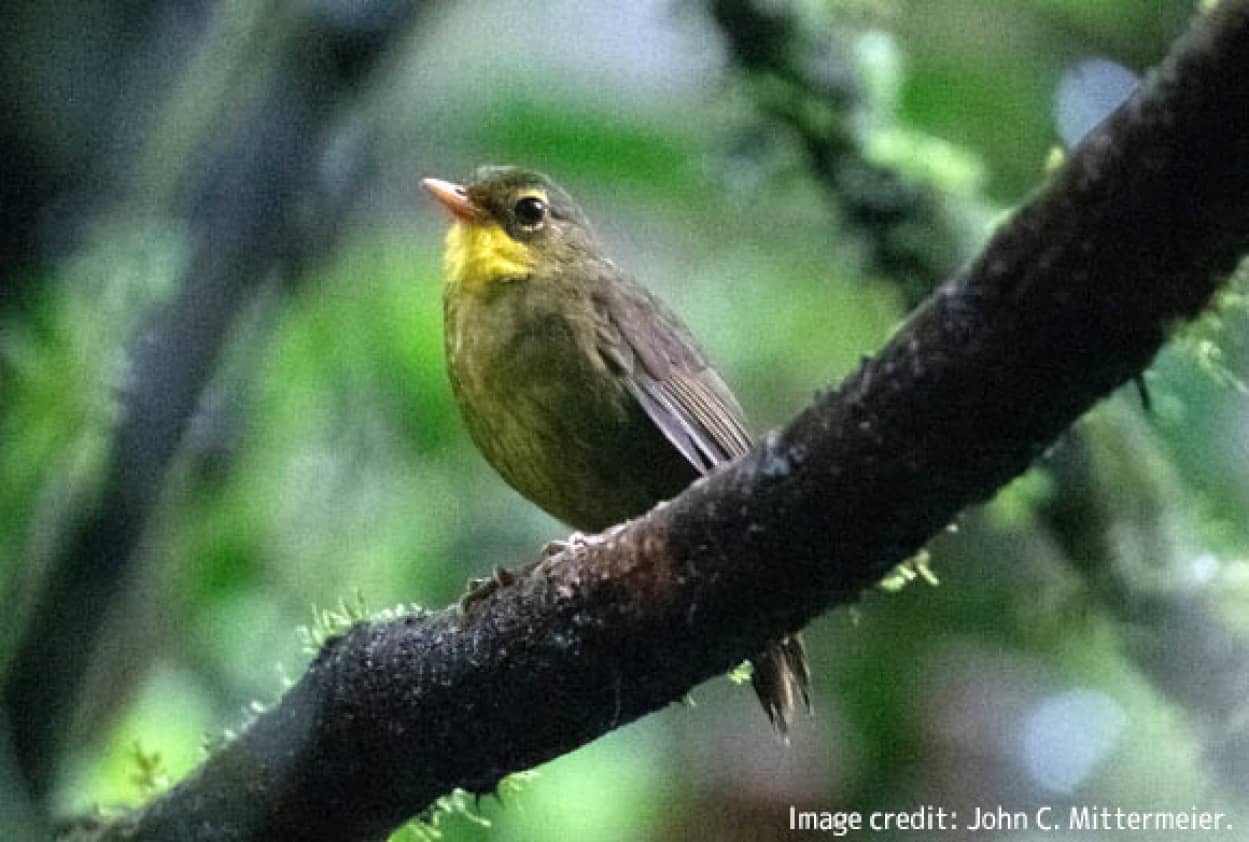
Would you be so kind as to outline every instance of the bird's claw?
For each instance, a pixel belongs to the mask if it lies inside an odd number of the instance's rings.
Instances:
[[[466,593],[459,599],[459,607],[462,613],[466,613],[471,606],[489,597],[499,590],[509,586],[516,581],[518,575],[500,566],[496,566],[492,575],[488,577],[477,577],[469,579]]]
[[[588,535],[578,531],[571,534],[567,539],[549,541],[544,548],[542,555],[544,562],[566,551],[575,551],[580,548],[588,547],[602,543],[613,537],[623,530],[627,524],[618,524],[599,534]]]
[[[528,574],[539,566],[566,551],[574,551],[603,541],[619,532],[624,526],[616,526],[601,535],[588,535],[576,531],[566,539],[549,541],[542,550],[542,556],[539,561],[528,564],[513,572],[497,565],[490,577],[471,578],[467,584],[467,592],[458,600],[461,612],[466,613],[473,605],[488,598],[501,589],[510,586],[520,578]]]
[[[547,543],[543,549],[542,554],[542,560],[548,560],[566,551],[574,550],[579,546],[590,543],[590,537],[578,531],[573,533],[567,539],[559,540],[552,540]]]

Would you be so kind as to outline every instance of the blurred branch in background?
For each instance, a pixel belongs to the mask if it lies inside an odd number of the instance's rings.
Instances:
[[[1038,197],[1001,228],[963,279],[939,289],[878,356],[743,459],[604,540],[578,545],[462,614],[453,609],[356,626],[330,641],[288,694],[171,791],[103,834],[109,839],[372,839],[455,786],[487,792],[508,772],[531,767],[675,700],[694,685],[834,604],[848,602],[957,515],[1020,472],[1089,407],[1148,365],[1176,321],[1199,314],[1249,243],[1249,113],[1235,106],[1249,95],[1240,63],[1249,42],[1249,2],[1225,2],[1184,39],[1143,90],[1092,134]]]
[[[727,41],[732,62],[739,68],[760,114],[798,140],[818,184],[848,230],[864,244],[866,274],[883,278],[900,287],[906,311],[912,309],[972,254],[973,241],[936,189],[871,160],[867,152],[867,134],[860,118],[866,110],[866,91],[844,47],[829,30],[816,37],[805,30],[792,5],[742,0],[710,0],[710,10]]]
[[[164,3],[152,0],[122,4],[103,4],[73,0],[62,4],[6,4],[0,12],[0,70],[7,83],[0,87],[0,112],[6,116],[0,127],[0,316],[20,306],[29,286],[39,284],[46,259],[67,248],[67,241],[79,233],[73,221],[118,190],[119,160],[126,160],[139,138],[133,135],[159,96],[160,87],[183,57],[167,45],[195,40],[209,15],[208,2]]]
[[[406,33],[422,4],[407,2],[324,2],[292,4],[267,50],[276,58],[262,88],[205,141],[203,169],[190,173],[184,215],[187,220],[190,258],[169,303],[142,326],[132,345],[129,374],[122,395],[121,417],[109,447],[107,468],[94,505],[79,516],[42,584],[34,612],[5,676],[3,700],[18,763],[36,799],[47,793],[95,642],[109,607],[125,582],[168,469],[235,324],[257,290],[273,274],[322,249],[342,203],[308,207],[317,194],[317,172],[344,109],[390,47]],[[300,237],[312,217],[318,237]]]
[[[1249,694],[1249,643],[1212,604],[1218,593],[1213,571],[1205,582],[1194,582],[1187,573],[1201,554],[1191,513],[1177,510],[1185,498],[1156,441],[1143,430],[1140,415],[1114,410],[1064,433],[1061,445],[1042,464],[1054,485],[1042,509],[1042,522],[1067,564],[1076,569],[1112,614],[1131,626],[1126,652],[1140,671],[1198,722],[1213,767],[1230,791],[1238,791],[1249,774],[1249,737],[1244,700]],[[897,286],[909,311],[946,277],[969,248],[969,238],[947,212],[939,187],[912,179],[869,160],[869,135],[856,118],[866,92],[844,48],[808,32],[793,6],[748,0],[712,0],[710,7],[761,114],[799,139],[817,182],[865,247],[869,272]],[[1213,568],[1220,564],[1211,556],[1204,556]]]
[[[1046,461],[1058,488],[1041,507],[1041,515],[1070,563],[1080,570],[1091,589],[1115,617],[1126,623],[1125,650],[1135,665],[1165,696],[1180,705],[1198,727],[1208,765],[1229,793],[1240,794],[1249,775],[1249,639],[1236,628],[1229,606],[1243,595],[1243,586],[1227,581],[1224,563],[1202,546],[1192,510],[1182,503],[1191,497],[1139,417],[1120,408],[1088,419]]]

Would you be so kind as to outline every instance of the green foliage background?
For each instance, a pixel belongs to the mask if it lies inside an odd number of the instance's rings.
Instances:
[[[511,493],[476,454],[459,422],[442,369],[440,282],[442,219],[417,190],[420,176],[461,177],[482,161],[540,167],[580,198],[615,255],[687,317],[761,431],[778,425],[885,341],[904,315],[892,279],[864,272],[862,250],[810,177],[795,139],[769,128],[752,107],[751,85],[726,66],[721,41],[698,4],[537,4],[493,0],[438,8],[371,89],[359,91],[358,116],[343,136],[371,149],[370,169],[350,184],[351,213],[330,250],[263,294],[236,335],[170,481],[145,546],[141,577],[112,621],[84,718],[89,739],[57,793],[65,811],[134,803],[145,795],[136,746],[174,780],[198,763],[205,743],[246,722],[251,701],[272,701],[308,659],[296,630],[322,608],[361,596],[368,607],[452,602],[468,577],[526,560],[566,530]],[[782,838],[789,803],[824,809],[1091,802],[1159,809],[1224,809],[1249,822],[1248,803],[1222,788],[1210,765],[1203,719],[1154,685],[1133,654],[1133,630],[1038,524],[1037,510],[1055,490],[1042,467],[932,544],[939,588],[918,583],[822,618],[809,631],[819,710],[787,749],[776,744],[748,692],[721,680],[696,690],[692,705],[675,706],[550,764],[513,794],[472,806],[492,827],[459,814],[441,819],[436,830],[452,840]],[[186,259],[183,231],[160,211],[217,108],[248,95],[244,71],[271,20],[247,3],[225,3],[148,134],[128,194],[93,218],[78,247],[37,282],[38,295],[0,332],[0,588],[7,605],[4,647],[22,623],[24,596],[69,518],[96,485],[133,332],[170,292]],[[798,4],[809,30],[836,33],[870,92],[859,116],[868,153],[933,188],[964,224],[969,248],[1040,180],[1054,145],[1054,86],[1075,60],[1101,54],[1141,72],[1158,59],[1194,11],[1188,2],[1032,0],[998,4],[957,0],[871,4],[846,1]],[[1159,589],[1213,590],[1229,635],[1244,634],[1248,483],[1245,397],[1236,378],[1246,370],[1244,311],[1233,301],[1219,323],[1189,331],[1150,371],[1156,413],[1146,418],[1133,391],[1115,396],[1085,424],[1103,437],[1104,493],[1124,554],[1143,556],[1182,546],[1181,563],[1151,566]],[[1060,741],[1060,784],[1037,771],[1027,737],[1047,704],[1075,699],[1086,769]],[[1154,463],[1127,471],[1147,451]]]

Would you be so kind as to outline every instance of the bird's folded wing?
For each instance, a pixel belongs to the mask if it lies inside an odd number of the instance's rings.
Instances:
[[[707,365],[688,331],[666,307],[643,289],[631,283],[617,283],[598,301],[596,333],[600,354],[625,377],[628,388],[645,412],[673,445],[700,473],[746,452],[752,446],[741,407],[717,373]]]

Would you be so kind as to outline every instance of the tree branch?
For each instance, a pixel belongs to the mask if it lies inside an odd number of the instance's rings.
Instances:
[[[1164,696],[1183,706],[1201,737],[1212,768],[1228,791],[1240,793],[1249,770],[1249,724],[1241,688],[1249,685],[1249,643],[1212,604],[1221,589],[1218,577],[1199,589],[1183,575],[1164,576],[1168,586],[1159,585],[1160,570],[1187,570],[1200,547],[1190,515],[1174,502],[1185,497],[1133,412],[1113,412],[1068,430],[1046,466],[1055,493],[1038,510],[1042,525],[1109,614],[1131,627],[1123,654]],[[868,159],[853,114],[862,107],[863,89],[850,66],[832,73],[809,57],[827,54],[812,48],[795,9],[757,0],[709,0],[739,73],[755,83],[746,86],[763,116],[781,130],[794,133],[806,152],[811,175],[864,244],[867,271],[875,271],[899,290],[906,310],[918,305],[944,277],[950,260],[961,252],[957,226],[951,224],[950,201],[937,190],[909,181]],[[1146,562],[1133,556],[1122,539],[1124,531],[1138,537],[1127,545],[1150,549],[1151,575],[1143,575]],[[1176,658],[1176,640],[1183,635],[1185,655]],[[1122,459],[1106,458],[1109,448]],[[1111,477],[1108,465],[1119,462]]]
[[[1249,44],[1249,1],[1224,2],[1189,34],[1138,94],[1089,137],[1041,194],[1000,230],[963,278],[940,289],[881,353],[750,454],[600,542],[575,547],[462,614],[452,609],[385,623],[362,624],[330,642],[284,699],[110,839],[375,839],[452,787],[488,792],[503,774],[539,764],[660,707],[835,604],[849,602],[969,505],[981,501],[1027,466],[1086,409],[1148,364],[1175,322],[1198,315],[1249,241],[1249,76],[1242,71]]]

